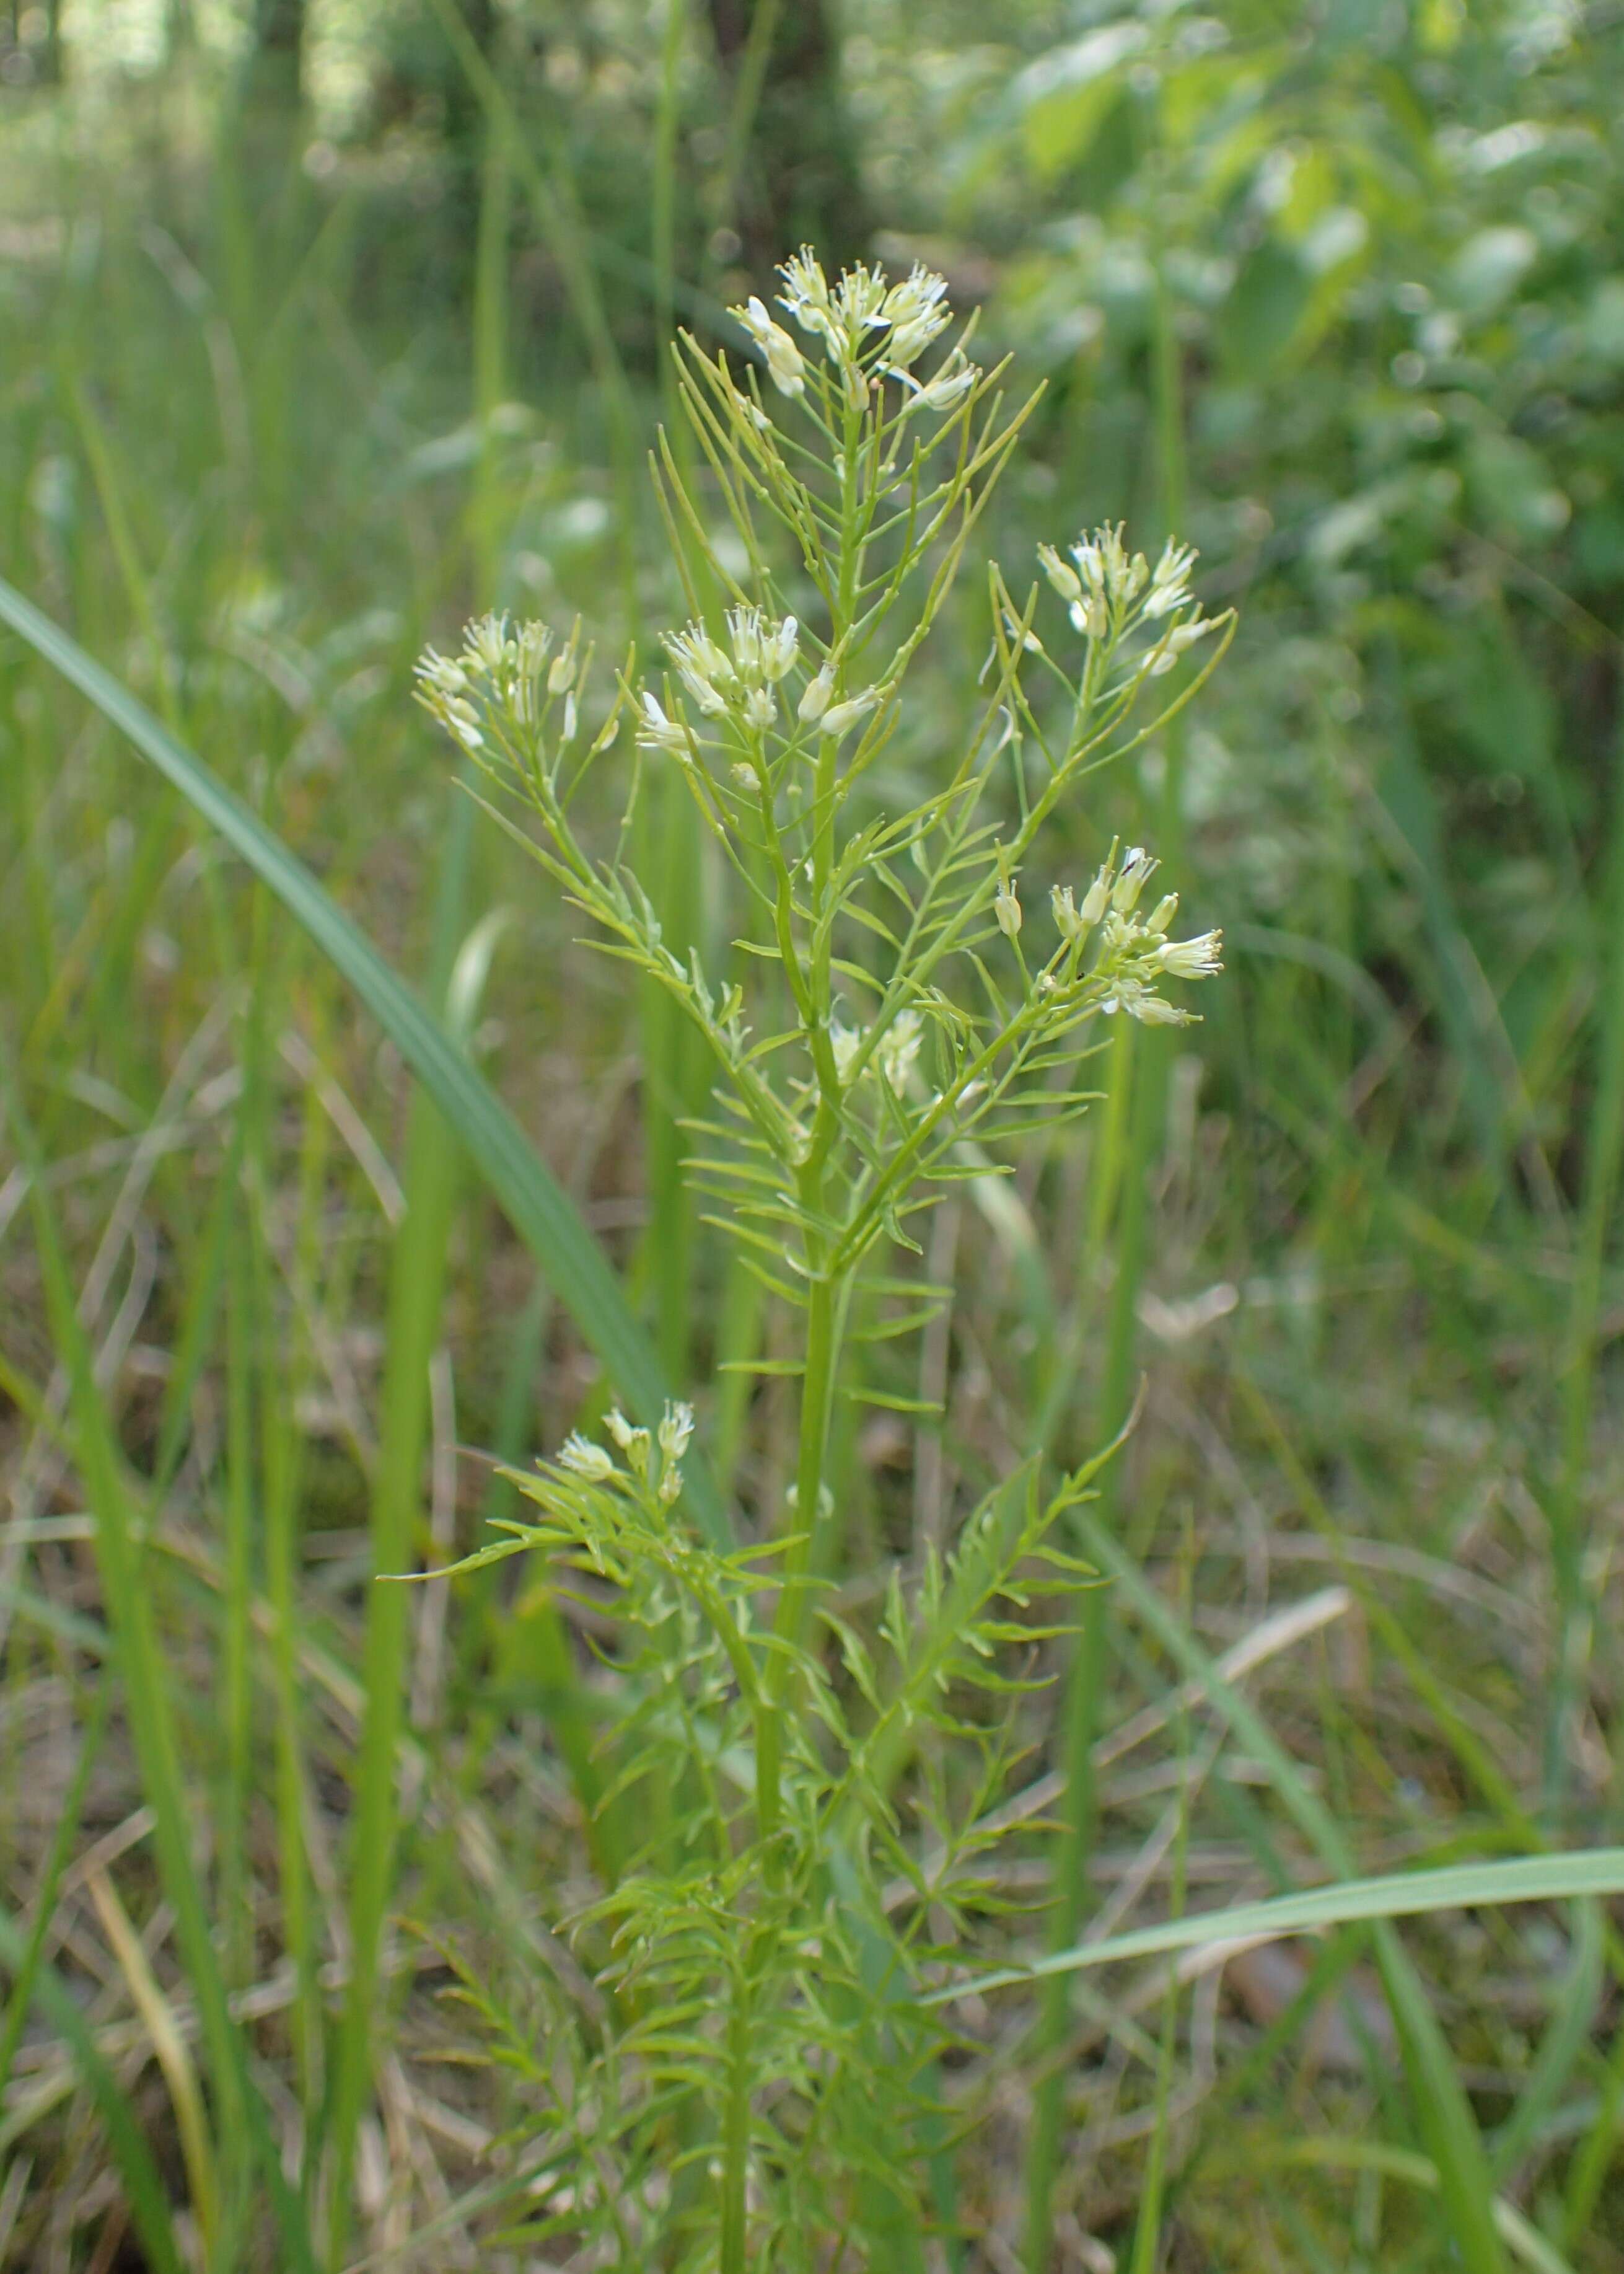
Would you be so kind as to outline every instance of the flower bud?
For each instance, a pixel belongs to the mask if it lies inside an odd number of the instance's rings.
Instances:
[[[1117,914],[1127,915],[1136,905],[1144,885],[1159,863],[1142,848],[1135,847],[1130,849],[1123,862],[1111,894],[1111,906]]]
[[[1008,938],[1014,939],[1020,931],[1023,917],[1014,880],[1011,879],[1001,886],[993,901],[994,915],[1001,930]]]
[[[827,710],[820,720],[820,731],[823,735],[838,740],[872,708],[876,699],[877,689],[869,689]]]
[[[1053,588],[1063,600],[1074,606],[1080,605],[1083,599],[1083,587],[1076,570],[1049,545],[1040,545],[1037,550],[1038,560]]]
[[[773,683],[781,681],[793,666],[798,651],[798,624],[794,616],[791,615],[785,618],[773,633],[765,637],[762,649],[762,665],[766,678]]]
[[[835,674],[831,665],[826,661],[803,691],[798,706],[797,716],[802,724],[814,725],[822,719],[828,709],[835,683]]]
[[[614,1463],[606,1450],[578,1432],[573,1432],[560,1448],[557,1457],[559,1465],[590,1481],[598,1482],[607,1480],[615,1474]]]
[[[780,392],[793,397],[804,393],[804,360],[791,335],[775,321],[760,298],[753,295],[744,307],[728,311],[764,354],[770,375]]]

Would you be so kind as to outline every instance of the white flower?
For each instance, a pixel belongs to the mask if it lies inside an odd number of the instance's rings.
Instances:
[[[981,367],[966,362],[961,350],[955,349],[932,380],[924,383],[918,382],[905,370],[898,370],[897,375],[911,391],[905,412],[923,410],[938,413],[952,409],[972,390],[981,375]]]
[[[734,684],[735,675],[732,663],[701,626],[690,625],[679,634],[666,635],[665,644],[693,703],[703,716],[723,716],[728,705],[722,689]]]
[[[747,696],[743,708],[743,715],[746,725],[756,732],[764,733],[774,725],[776,719],[776,702],[771,688],[763,685],[751,689]]]
[[[1051,908],[1056,926],[1063,939],[1069,943],[1085,936],[1090,926],[1079,914],[1071,885],[1051,887]]]
[[[774,320],[758,296],[751,296],[746,306],[728,311],[763,352],[770,375],[780,392],[793,397],[804,393],[804,361],[791,335]]]
[[[679,1462],[683,1458],[692,1436],[695,1426],[695,1412],[692,1404],[684,1402],[666,1401],[658,1433],[658,1442],[663,1457],[669,1462]]]
[[[914,1009],[906,1008],[898,1012],[876,1048],[876,1060],[881,1073],[892,1092],[900,1095],[905,1088],[910,1073],[919,1055],[922,1036],[921,1015]]]
[[[863,1038],[858,1031],[846,1027],[837,1020],[831,1020],[829,1030],[830,1043],[838,1077],[843,1086],[848,1084]]]
[[[1182,654],[1214,629],[1214,621],[1197,618],[1171,627],[1158,644],[1151,667],[1151,676],[1160,676],[1172,669]]]
[[[888,290],[883,271],[861,263],[842,272],[835,289],[834,304],[847,339],[855,344],[863,330],[882,327],[889,320],[883,311]]]
[[[1180,545],[1169,536],[1152,576],[1150,591],[1144,605],[1143,614],[1151,620],[1173,612],[1189,601],[1188,576],[1199,555],[1196,547]]]
[[[832,664],[826,661],[803,691],[798,707],[797,715],[801,723],[813,726],[822,719],[828,709],[836,681]]]
[[[454,696],[462,694],[469,685],[467,675],[460,663],[442,656],[431,647],[425,650],[415,666],[415,674],[432,693],[442,696]]]
[[[643,721],[639,727],[637,739],[642,747],[668,750],[686,758],[690,756],[688,733],[682,725],[669,719],[652,690],[645,690],[642,697]]]
[[[728,611],[726,620],[738,676],[748,683],[758,681],[763,674],[763,621],[760,609],[752,606],[739,606]]]
[[[554,658],[549,670],[547,682],[549,694],[555,695],[569,692],[574,683],[576,667],[576,658],[572,651],[565,650]]]
[[[871,688],[828,709],[819,722],[821,733],[825,736],[838,740],[872,708],[877,697],[877,689]]]
[[[887,367],[898,376],[905,375],[908,365],[947,328],[951,320],[950,311],[942,310],[926,312],[894,330],[887,351]]]
[[[782,681],[794,663],[798,650],[798,624],[793,615],[783,619],[775,630],[764,637],[762,644],[762,665],[766,678],[775,683]]]
[[[1119,915],[1126,915],[1135,907],[1144,885],[1160,864],[1141,847],[1131,847],[1123,862],[1110,896],[1111,907]]]
[[[507,644],[506,655],[515,670],[524,679],[532,679],[538,675],[552,647],[553,635],[550,628],[541,621],[531,620],[523,624],[513,639]],[[560,663],[567,661],[567,651],[557,659]]]
[[[1101,868],[1085,896],[1079,915],[1079,925],[1090,930],[1100,922],[1109,906],[1114,877],[1111,865],[1109,862]]]
[[[778,302],[804,331],[822,336],[831,348],[838,349],[840,336],[827,278],[810,245],[803,245],[798,253],[781,265],[778,272],[786,287]]]
[[[1001,885],[993,901],[993,911],[999,928],[1005,936],[1013,940],[1020,931],[1023,917],[1014,880],[1011,878]]]
[[[1162,941],[1155,957],[1161,968],[1174,976],[1192,979],[1204,978],[1222,969],[1219,958],[1222,934],[1217,930],[1182,941]]]
[[[559,1465],[590,1481],[601,1483],[615,1474],[614,1462],[605,1449],[579,1432],[572,1432],[560,1447],[556,1457]]]
[[[506,615],[492,613],[470,622],[465,627],[462,661],[468,668],[496,672],[510,657]]]
[[[477,724],[477,713],[466,701],[455,697],[446,697],[439,707],[439,713],[446,727],[465,749],[471,752],[483,747],[485,737]]]
[[[616,1407],[606,1414],[604,1424],[638,1477],[644,1478],[647,1474],[650,1440],[648,1430],[631,1425]]]
[[[1132,603],[1150,574],[1143,554],[1128,555],[1123,542],[1122,523],[1103,525],[1070,548],[1083,586],[1092,599],[1103,603],[1106,609],[1124,610]],[[1102,620],[1097,629],[1093,621],[1085,627],[1095,637],[1104,627]]]
[[[885,354],[889,367],[899,374],[951,323],[951,311],[943,304],[948,289],[945,278],[916,262],[908,278],[890,289],[882,305],[879,316],[894,328]]]

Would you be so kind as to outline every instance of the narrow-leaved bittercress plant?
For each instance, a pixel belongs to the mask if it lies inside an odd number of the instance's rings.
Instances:
[[[921,376],[921,362],[951,328],[944,280],[919,267],[899,282],[860,265],[831,282],[809,250],[786,263],[778,305],[733,311],[760,362],[737,369],[685,337],[678,353],[683,406],[737,541],[721,546],[668,447],[658,475],[693,620],[665,637],[664,669],[642,685],[624,677],[605,723],[589,734],[583,690],[589,662],[578,626],[560,643],[542,625],[489,617],[418,666],[421,697],[496,794],[494,804],[599,941],[670,992],[705,1037],[717,1071],[691,1173],[721,1213],[743,1261],[794,1320],[796,1472],[782,1506],[755,1511],[757,1537],[733,1553],[710,1547],[684,1517],[682,1466],[695,1416],[673,1404],[656,1432],[612,1414],[514,1481],[535,1513],[455,1569],[534,1549],[606,1586],[628,1639],[615,1662],[629,1703],[613,1734],[606,1807],[648,1785],[657,1831],[577,1924],[590,1939],[602,2009],[591,2016],[560,1997],[543,2044],[507,2050],[539,2082],[553,2147],[525,2233],[572,2238],[573,2263],[631,2270],[922,2266],[920,2239],[946,2215],[932,2161],[965,2115],[947,2106],[952,2022],[917,1996],[966,1956],[977,1923],[998,1910],[988,1822],[1009,1770],[1035,1645],[1053,1631],[1041,1607],[1062,1603],[1089,1576],[1059,1543],[1094,1465],[1045,1485],[1036,1459],[1023,1464],[966,1517],[949,1553],[927,1544],[891,1572],[873,1619],[836,1613],[826,1587],[839,1516],[825,1475],[844,1350],[862,1303],[904,1332],[929,1315],[910,1227],[952,1181],[996,1171],[997,1154],[1084,1109],[1077,1081],[1094,1023],[1114,1015],[1176,1024],[1182,985],[1218,971],[1219,936],[1177,937],[1153,856],[1114,846],[1096,870],[1031,906],[1028,870],[1047,822],[1094,769],[1143,744],[1210,671],[1229,629],[1203,619],[1191,599],[1192,553],[1131,553],[1116,528],[1039,550],[1070,629],[1051,644],[1036,628],[1042,586],[1019,606],[995,565],[980,696],[925,794],[905,811],[888,803],[899,772],[878,766],[900,733],[917,766],[906,678],[940,614],[1031,404],[1006,417],[998,384],[968,358],[972,326]],[[741,926],[726,972],[673,953],[628,849],[643,769],[674,767],[735,878]],[[607,855],[588,848],[576,794],[589,772],[622,769],[619,841]],[[1169,682],[1184,656],[1217,628],[1199,676]]]

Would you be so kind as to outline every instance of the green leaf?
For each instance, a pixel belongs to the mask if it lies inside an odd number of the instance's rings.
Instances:
[[[41,657],[86,697],[267,885],[371,1010],[469,1153],[470,1159],[639,1419],[656,1425],[669,1391],[658,1362],[596,1240],[494,1091],[306,869],[225,785],[71,638],[2,578],[0,615]],[[707,1534],[719,1543],[729,1537],[728,1522],[712,1478],[695,1450],[688,1464],[688,1500]]]
[[[1244,262],[1221,315],[1219,335],[1226,362],[1242,377],[1259,377],[1286,353],[1308,315],[1314,295],[1314,279],[1297,249],[1272,236],[1257,247]]]

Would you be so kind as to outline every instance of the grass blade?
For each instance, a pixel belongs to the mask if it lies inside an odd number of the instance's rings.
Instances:
[[[931,1993],[934,2003],[1112,1962],[1237,1941],[1262,1942],[1364,1921],[1382,1921],[1447,1909],[1554,1901],[1624,1894],[1624,1846],[1480,1863],[1340,1881],[1286,1896],[1177,1918],[1034,1960],[1026,1967],[1004,1969]]]

